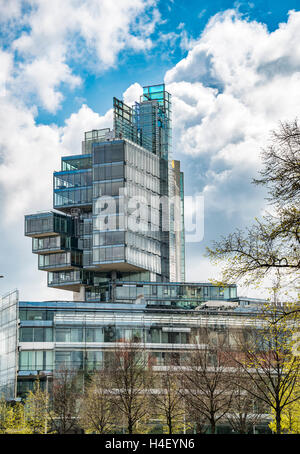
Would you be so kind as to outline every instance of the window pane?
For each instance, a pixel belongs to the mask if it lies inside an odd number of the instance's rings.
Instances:
[[[37,342],[42,342],[45,340],[43,339],[44,329],[42,328],[36,328],[35,326],[34,331],[34,341]]]
[[[23,342],[33,342],[33,328],[21,328],[20,331],[20,341]]]

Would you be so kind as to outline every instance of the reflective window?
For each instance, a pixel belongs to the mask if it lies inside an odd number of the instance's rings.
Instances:
[[[53,370],[53,351],[26,351],[22,350],[19,355],[19,369],[22,370]]]

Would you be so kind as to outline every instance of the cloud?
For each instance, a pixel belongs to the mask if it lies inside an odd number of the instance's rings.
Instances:
[[[0,97],[2,97],[6,96],[7,88],[12,75],[11,74],[13,66],[13,59],[11,54],[0,49],[0,65],[1,69],[0,76]]]
[[[66,120],[62,128],[54,124],[45,125],[37,124],[35,120],[36,110],[27,108],[15,98],[10,97],[9,93],[1,98],[0,121],[0,203],[1,211],[0,234],[1,242],[0,269],[5,278],[2,283],[7,290],[17,287],[21,290],[21,299],[28,298],[35,301],[43,298],[60,299],[72,299],[72,293],[59,291],[46,288],[46,273],[38,273],[37,268],[37,257],[31,253],[30,239],[24,237],[24,214],[51,210],[53,205],[52,196],[52,175],[54,170],[60,170],[61,157],[70,154],[81,154],[81,143],[84,137],[84,132],[93,129],[99,129],[112,126],[112,109],[108,110],[104,115],[100,115],[84,104]],[[0,53],[0,58],[8,58]]]
[[[83,67],[87,68],[95,74],[99,74],[114,66],[120,53],[126,50],[137,52],[148,51],[152,46],[151,36],[161,19],[155,0],[63,0],[54,0],[50,2],[41,0],[22,0],[4,4],[0,1],[0,17],[3,11],[2,21],[6,31],[11,39],[9,51],[15,58],[15,80],[11,87],[17,97],[21,94],[29,105],[32,101],[50,112],[55,113],[61,105],[63,98],[63,89],[62,84],[72,90],[82,82],[80,75],[75,73]],[[19,17],[23,10],[22,19]]]
[[[81,143],[84,138],[84,132],[93,129],[99,129],[112,126],[112,109],[102,117],[84,104],[65,121],[65,125],[61,128],[54,125],[39,125],[35,123],[33,112],[6,102],[0,111],[0,148],[1,152],[0,171],[0,184],[2,199],[1,207],[2,215],[2,222],[7,225],[19,221],[27,213],[52,208],[52,172],[59,169],[61,156],[71,154],[81,154]]]
[[[61,144],[67,149],[70,154],[81,154],[81,143],[84,138],[84,132],[89,131],[93,129],[112,128],[113,122],[113,113],[112,109],[109,110],[102,116],[92,110],[84,103],[77,112],[72,114],[65,122],[65,126],[61,130]]]
[[[182,160],[187,194],[203,193],[205,198],[205,238],[199,246],[187,244],[187,275],[189,280],[208,280],[207,264],[203,256],[203,248],[210,240],[253,221],[253,217],[265,210],[264,192],[249,183],[260,167],[260,149],[267,143],[269,131],[277,126],[279,120],[289,120],[298,115],[300,94],[300,12],[291,12],[287,21],[270,34],[265,25],[244,19],[232,10],[213,17],[199,38],[190,42],[188,55],[166,73],[165,82],[173,97],[173,139],[174,157]],[[72,59],[82,59],[82,64],[96,71],[104,70],[116,63],[119,53],[126,49],[139,50],[153,44],[149,40],[156,24],[161,20],[153,1],[132,0],[116,1],[59,1],[44,2],[32,0],[25,2],[16,2],[16,7],[7,12],[7,21],[14,23],[25,3],[31,7],[22,14],[27,27],[21,34],[18,28],[13,46],[0,50],[1,75],[0,80],[0,166],[1,246],[0,267],[1,273],[11,272],[8,289],[17,286],[30,298],[30,290],[39,293],[37,299],[46,297],[44,273],[37,282],[36,259],[31,254],[29,240],[23,237],[23,214],[52,207],[52,171],[60,169],[60,157],[66,154],[79,154],[84,131],[112,126],[112,109],[101,116],[84,103],[68,117],[61,128],[55,124],[39,125],[35,119],[40,104],[54,113],[62,101],[62,83],[76,89],[82,82],[72,67]],[[123,94],[124,102],[131,104],[141,95],[141,86],[134,82]],[[50,294],[62,298],[62,292],[47,289]],[[3,5],[0,0],[0,13]]]
[[[67,84],[69,89],[73,89],[81,84],[81,78],[72,74],[68,65],[64,63],[63,58],[59,58],[55,57],[51,59],[43,57],[36,59],[31,64],[20,65],[21,73],[17,79],[19,87],[24,90],[25,86],[28,90],[28,94],[32,96],[33,89],[36,96],[35,100],[37,103],[41,102],[44,108],[50,112],[55,113],[59,107],[63,99],[63,96],[61,92],[57,90],[61,83]]]
[[[187,55],[165,74],[167,89],[173,94],[173,135],[174,155],[180,157],[185,174],[185,189],[187,194],[203,193],[205,202],[205,221],[204,242],[197,244],[186,244],[187,280],[206,280],[219,275],[217,267],[208,267],[205,257],[205,246],[215,239],[232,231],[237,227],[244,228],[254,221],[254,217],[266,213],[265,191],[251,184],[251,180],[261,167],[260,150],[269,143],[270,131],[277,128],[279,121],[292,120],[299,115],[300,83],[300,50],[298,44],[300,37],[300,12],[291,11],[286,23],[281,23],[275,31],[269,32],[265,24],[247,20],[235,11],[230,10],[216,15],[211,19],[198,39],[190,42],[190,49]],[[254,295],[249,289],[241,289],[246,293]]]
[[[60,143],[58,127],[52,126],[35,124],[34,113],[7,101],[2,101],[0,113],[0,141],[1,159],[0,170],[1,206],[2,223],[8,224],[21,219],[24,213],[34,209],[38,210],[45,209],[52,205],[50,189],[52,181],[50,169],[59,168],[59,155],[65,151]]]
[[[21,14],[21,8],[22,0],[1,0],[0,3],[0,22],[3,23],[17,19],[19,19]]]
[[[253,190],[250,184],[251,179],[258,170],[261,164],[260,157],[261,147],[267,144],[270,130],[276,128],[280,120],[291,120],[299,114],[300,84],[300,53],[298,44],[300,37],[300,13],[291,11],[287,23],[279,25],[278,29],[270,34],[265,24],[247,20],[233,10],[214,15],[199,38],[185,57],[166,73],[165,80],[168,89],[173,95],[173,107],[174,144],[175,150],[183,156],[199,156],[203,163],[202,169],[201,189],[206,195],[206,205],[208,212],[217,209],[222,213],[236,212],[235,224],[252,219],[263,206],[262,192]],[[231,191],[231,202],[225,196],[229,187],[239,187],[238,191]],[[250,194],[254,197],[254,203],[246,203]]]
[[[123,93],[123,97],[124,103],[130,106],[134,104],[135,102],[139,100],[141,95],[143,94],[143,90],[140,84],[136,83],[135,83],[131,85],[127,88],[127,90]]]

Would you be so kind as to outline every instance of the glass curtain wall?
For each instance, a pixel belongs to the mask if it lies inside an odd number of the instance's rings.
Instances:
[[[17,326],[18,314],[18,291],[14,291],[2,297],[0,304],[0,396],[3,394],[5,398],[10,400],[16,398],[16,379],[18,356],[18,352],[17,348],[18,342],[18,330]]]

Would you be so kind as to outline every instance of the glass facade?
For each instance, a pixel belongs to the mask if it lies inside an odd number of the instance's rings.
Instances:
[[[73,220],[69,217],[57,213],[51,212],[44,213],[40,213],[31,215],[25,215],[25,235],[28,236],[38,238],[45,236],[60,234],[66,234],[73,235],[74,231]]]
[[[62,157],[61,170],[53,173],[53,208],[59,211],[25,216],[25,235],[32,237],[32,251],[38,255],[38,269],[49,271],[48,285],[80,293],[82,299],[86,295],[99,295],[97,287],[101,279],[121,280],[142,281],[147,273],[150,282],[184,281],[184,265],[183,177],[178,160],[175,168],[171,163],[171,96],[162,85],[146,86],[140,99],[132,108],[114,97],[114,130],[106,129],[85,132],[81,155]],[[180,201],[173,201],[172,196],[180,193]],[[179,218],[180,233],[175,232]],[[88,280],[83,277],[89,273]]]
[[[20,330],[19,328],[18,388],[21,396],[40,373],[48,373],[61,367],[81,370],[88,373],[105,367],[118,343],[131,341],[144,348],[145,354],[154,368],[171,364],[180,366],[182,358],[188,355],[195,341],[204,329],[213,345],[227,345],[234,348],[237,331],[246,328],[260,329],[261,320],[256,318],[254,307],[260,307],[262,300],[252,300],[253,305],[245,311],[230,307],[218,311],[205,309],[197,310],[188,310],[179,306],[175,309],[169,306],[162,311],[142,302],[141,295],[145,298],[159,298],[170,302],[175,298],[187,298],[200,301],[203,296],[214,298],[232,295],[232,300],[236,300],[236,287],[232,286],[222,292],[216,287],[206,284],[175,285],[153,284],[148,283],[143,285],[120,285],[116,290],[117,304],[101,304],[93,302],[19,302]],[[127,304],[131,298],[136,300],[135,305]],[[111,282],[102,288],[104,294]]]
[[[14,292],[2,298],[0,309],[0,393],[9,399],[25,395],[38,377],[42,387],[45,376],[52,377],[53,371],[63,367],[83,371],[83,377],[98,369],[105,369],[119,344],[130,341],[144,349],[144,355],[155,370],[159,371],[171,365],[179,365],[190,354],[203,330],[208,330],[209,341],[214,345],[225,345],[235,348],[237,331],[247,328],[261,328],[256,316],[262,301],[238,297],[236,285],[219,286],[207,283],[185,283],[184,180],[179,161],[171,160],[172,129],[171,124],[171,96],[163,84],[144,87],[140,100],[131,107],[114,97],[114,130],[104,129],[85,132],[81,155],[62,157],[61,170],[53,173],[53,206],[56,211],[25,216],[25,235],[32,238],[32,252],[38,255],[38,268],[48,272],[48,286],[73,292],[74,301],[50,301],[46,302],[18,301],[18,293]]]
[[[17,371],[18,331],[18,291],[14,291],[2,297],[0,301],[0,396],[3,396],[10,401],[16,397]]]

